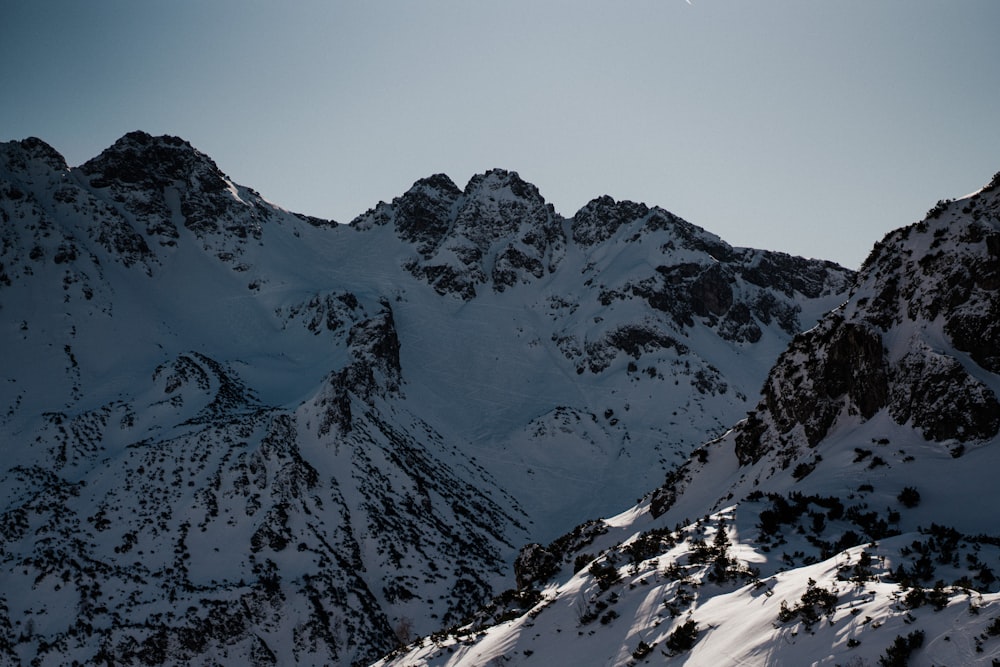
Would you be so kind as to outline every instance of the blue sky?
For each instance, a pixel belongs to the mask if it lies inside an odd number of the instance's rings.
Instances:
[[[1000,6],[995,0],[715,0],[523,1],[434,0],[271,2],[252,0],[106,1],[4,0],[0,32],[0,141],[38,135],[78,166],[133,129],[180,135],[215,159],[224,172],[285,208],[346,222],[375,204],[401,194],[419,177],[446,172],[462,187],[473,174],[496,166],[516,170],[567,217],[599,194],[659,205],[737,244],[831,259],[856,268],[885,231],[916,221],[940,198],[960,196],[984,184],[1000,167]]]

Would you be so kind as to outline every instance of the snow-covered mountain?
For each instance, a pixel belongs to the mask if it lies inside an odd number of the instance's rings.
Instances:
[[[423,639],[383,660],[380,665],[640,665],[644,664],[743,665],[1000,665],[1000,520],[997,513],[997,472],[1000,466],[1000,182],[999,173],[986,188],[960,200],[939,202],[923,221],[886,235],[865,262],[848,301],[792,340],[769,373],[756,407],[728,433],[701,446],[659,486],[632,508],[608,519],[588,521],[550,544],[525,547],[517,560],[517,587],[499,596],[469,623]]]
[[[474,177],[463,190],[442,174],[425,179],[345,226],[288,212],[228,178],[213,161],[180,139],[134,132],[79,168],[70,168],[54,149],[37,139],[0,144],[0,344],[4,350],[0,413],[0,512],[0,663],[353,664],[374,660],[406,639],[460,623],[515,580],[514,558],[525,544],[548,542],[586,518],[611,514],[651,489],[695,447],[745,416],[780,351],[842,301],[855,274],[834,264],[735,247],[664,210],[602,196],[566,219],[515,173],[497,169]],[[765,438],[758,450],[786,451]]]

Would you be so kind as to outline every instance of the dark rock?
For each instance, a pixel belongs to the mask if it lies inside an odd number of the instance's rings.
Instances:
[[[55,171],[63,171],[69,168],[63,156],[51,146],[42,140],[36,137],[30,137],[19,142],[21,147],[24,151],[25,157],[32,160],[39,160]]]
[[[324,412],[318,431],[321,436],[330,432],[331,427],[336,426],[341,433],[348,433],[352,427],[352,395],[362,401],[368,401],[376,394],[385,395],[398,394],[402,380],[399,356],[400,345],[391,309],[387,301],[380,301],[381,311],[372,317],[355,324],[350,330],[347,342],[351,361],[343,368],[330,374],[325,388],[317,400]]]
[[[833,262],[807,259],[788,255],[780,252],[762,251],[757,262],[744,267],[740,271],[742,278],[755,285],[776,289],[789,295],[796,291],[809,298],[814,298],[830,293],[846,286],[837,276],[842,273],[842,268]]]
[[[145,228],[147,235],[157,238],[162,245],[173,246],[180,235],[173,221],[173,212],[167,193],[171,190],[176,193],[184,225],[200,238],[206,235],[228,234],[237,239],[260,238],[262,222],[271,216],[270,211],[257,196],[249,203],[239,201],[229,191],[232,186],[215,162],[182,139],[172,136],[155,137],[143,132],[133,132],[124,136],[99,156],[87,162],[78,169],[88,177],[93,188],[110,190],[112,199],[120,201],[125,211],[133,215]]]
[[[731,276],[726,276],[724,270],[720,264],[716,263],[709,266],[706,270],[702,271],[692,283],[690,289],[690,301],[693,314],[703,317],[710,316],[720,316],[726,313],[733,304],[733,292],[730,286]]]
[[[625,224],[644,218],[649,212],[649,208],[644,204],[627,201],[617,202],[609,196],[605,195],[591,201],[578,211],[574,216],[571,223],[571,232],[573,240],[577,243],[584,246],[591,246],[608,240]]]
[[[937,441],[956,439],[962,441],[993,438],[1000,430],[1000,404],[992,390],[972,377],[956,359],[924,349],[917,349],[907,354],[898,364],[892,388],[892,400],[889,412],[897,423],[904,424],[910,422],[922,431],[927,439]]]
[[[869,327],[852,323],[845,323],[834,332],[826,349],[827,354],[822,370],[822,385],[828,398],[836,398],[846,394],[857,408],[863,418],[869,419],[887,403],[888,387],[886,363],[880,335]]]
[[[386,205],[381,205],[351,224],[361,229],[395,219],[397,233],[401,239],[415,245],[420,257],[406,262],[404,266],[412,275],[427,282],[441,295],[450,294],[465,300],[476,298],[478,286],[491,281],[494,290],[503,291],[521,282],[530,283],[555,269],[564,245],[561,220],[540,195],[536,187],[524,181],[514,172],[496,169],[473,177],[462,193],[443,174],[419,181],[403,196]]]
[[[431,257],[447,235],[452,223],[452,208],[462,192],[446,175],[439,174],[418,181],[401,197],[394,200],[396,230],[399,237],[417,246],[418,251],[425,258]]]

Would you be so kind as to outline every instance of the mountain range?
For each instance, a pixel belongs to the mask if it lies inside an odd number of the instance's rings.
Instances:
[[[1000,525],[996,512],[995,473],[1000,462],[1000,363],[1000,173],[984,188],[958,201],[940,201],[922,221],[887,234],[865,261],[845,303],[832,310],[815,326],[795,336],[768,373],[755,408],[723,436],[706,442],[636,505],[610,518],[587,521],[549,544],[525,547],[516,563],[518,584],[480,611],[470,623],[425,638],[379,663],[383,665],[583,664],[802,665],[1000,665]]]
[[[5,313],[3,390],[0,391],[0,660],[24,664],[366,664],[388,653],[399,664],[611,664],[663,659],[718,664],[718,655],[753,663],[871,660],[892,645],[892,627],[963,628],[903,650],[952,665],[978,636],[991,637],[998,532],[983,491],[990,489],[991,444],[1000,428],[997,182],[959,202],[940,202],[925,220],[880,242],[858,274],[832,263],[737,247],[665,210],[603,196],[564,218],[513,171],[495,170],[474,176],[462,190],[443,174],[423,179],[347,224],[295,214],[232,182],[211,159],[177,137],[129,133],[93,160],[73,168],[50,146],[35,138],[0,145],[0,307]],[[998,656],[985,638],[966,657]],[[808,623],[805,599],[830,603]],[[907,607],[912,590],[935,602]]]

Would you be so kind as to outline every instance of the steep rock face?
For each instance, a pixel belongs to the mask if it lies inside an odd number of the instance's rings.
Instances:
[[[838,418],[855,415],[866,421],[885,408],[898,424],[911,424],[932,440],[989,440],[1000,430],[1000,400],[983,380],[983,373],[996,373],[996,319],[990,315],[1000,312],[1000,217],[996,178],[988,187],[963,202],[940,203],[924,221],[891,233],[876,246],[862,268],[856,290],[847,304],[811,331],[797,337],[772,370],[758,411],[737,431],[737,453],[742,463],[756,462],[766,451],[778,450],[792,456],[796,429],[801,428],[810,447],[818,445]],[[951,348],[968,354],[967,360],[941,349]]]
[[[429,259],[440,245],[451,228],[452,209],[463,192],[445,175],[439,174],[416,182],[412,188],[392,203],[396,210],[395,221],[395,228],[400,238],[414,244],[422,257]]]
[[[855,415],[867,420],[887,404],[889,390],[888,371],[881,335],[866,324],[847,323],[835,314],[810,331],[795,338],[774,367],[763,389],[763,398],[756,411],[737,429],[736,454],[742,464],[757,462],[766,452],[777,450],[784,453],[786,465],[799,451],[797,443],[803,439],[808,446],[814,447],[825,437],[836,420],[842,416]]]
[[[329,377],[319,402],[325,409],[325,415],[319,426],[319,435],[326,435],[335,424],[344,434],[352,429],[351,395],[368,403],[377,392],[384,398],[399,394],[402,377],[399,358],[399,341],[389,304],[385,301],[380,301],[381,310],[373,316],[358,322],[349,331],[347,338],[350,361],[345,367],[332,373]]]
[[[176,217],[180,216],[183,225],[200,236],[219,232],[223,229],[240,237],[260,238],[260,218],[266,218],[265,208],[257,211],[258,219],[232,215],[232,202],[239,197],[231,191],[232,185],[211,159],[197,151],[187,142],[177,137],[153,137],[143,132],[134,132],[125,136],[100,155],[81,166],[80,171],[89,178],[89,184],[96,189],[110,188],[114,199],[121,202],[124,209],[146,224],[146,234],[156,238],[161,245],[174,245],[179,235]]]
[[[453,294],[467,301],[477,295],[477,286],[489,285],[499,293],[521,282],[529,283],[554,270],[563,252],[565,241],[560,218],[533,185],[525,182],[514,172],[496,169],[473,177],[462,193],[446,176],[440,175],[418,181],[407,193],[388,204],[382,204],[351,223],[358,230],[392,222],[399,237],[415,246],[419,256],[406,262],[406,269],[416,277],[430,283],[439,294]]]
[[[246,270],[246,265],[236,260],[244,254],[247,243],[261,240],[263,225],[275,218],[273,209],[253,190],[237,187],[218,167],[215,162],[182,139],[171,136],[154,137],[144,132],[133,132],[124,136],[99,156],[78,168],[92,190],[101,192],[123,216],[131,219],[157,246],[176,247],[182,227],[192,232],[201,242],[204,248],[239,270]],[[305,216],[297,216],[310,224],[323,225],[330,223]]]
[[[923,315],[930,319],[944,317],[944,330],[958,349],[968,353],[978,365],[995,373],[1000,371],[1000,258],[1000,179],[1000,173],[984,188],[963,201],[940,205],[934,209],[928,227],[933,229],[928,253],[915,265],[908,261],[904,271],[938,277],[938,282],[911,306],[910,317]],[[946,248],[952,235],[957,235],[958,253],[952,254]],[[912,290],[904,284],[901,288],[905,296]],[[879,256],[870,258],[870,264],[878,263]]]
[[[900,424],[911,424],[922,432],[925,438],[939,442],[988,440],[1000,432],[1000,404],[994,391],[971,375],[956,358],[918,345],[914,350],[902,357],[895,368],[897,376],[890,390],[892,397],[889,407],[893,419]]]
[[[774,322],[786,333],[793,334],[800,329],[800,306],[795,300],[795,294],[817,299],[844,292],[853,275],[830,262],[811,261],[767,251],[733,248],[717,237],[663,210],[629,202],[616,202],[607,196],[592,201],[574,216],[571,225],[573,239],[586,249],[600,243],[631,244],[647,248],[647,262],[653,265],[653,271],[642,276],[643,267],[618,284],[601,286],[600,301],[606,306],[622,300],[641,298],[653,309],[669,316],[678,328],[692,328],[696,320],[724,339],[738,343],[756,343],[761,339],[762,329]]]

